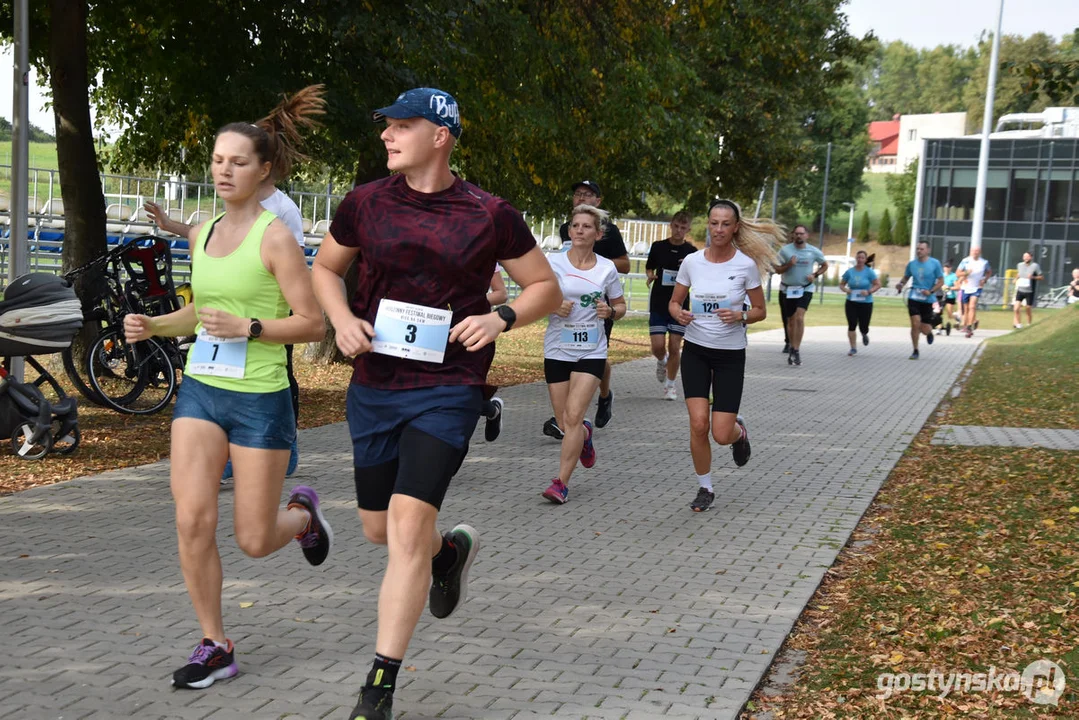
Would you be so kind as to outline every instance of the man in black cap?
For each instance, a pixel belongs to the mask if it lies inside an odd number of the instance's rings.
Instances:
[[[613,222],[608,222],[603,236],[594,246],[595,254],[611,259],[619,273],[624,274],[630,272],[630,264],[626,247],[619,229]],[[611,419],[612,413],[613,395],[610,388],[611,378],[611,366],[608,359],[600,386],[597,412],[595,418],[595,427],[604,428]],[[582,180],[571,186],[573,191],[571,209],[582,204],[599,207],[602,201],[602,193],[598,184],[591,180]],[[560,440],[563,434],[553,416],[543,426],[544,434]],[[562,224],[559,231],[564,247],[570,242],[568,222]],[[609,345],[613,322],[611,318],[605,321],[605,331]]]

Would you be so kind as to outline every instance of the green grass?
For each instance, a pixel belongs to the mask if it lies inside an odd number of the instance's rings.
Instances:
[[[1079,328],[1079,307],[1071,306],[1057,311],[1035,311],[1036,324],[989,341],[975,372],[951,411],[949,419],[952,424],[1061,428],[1079,429]]]

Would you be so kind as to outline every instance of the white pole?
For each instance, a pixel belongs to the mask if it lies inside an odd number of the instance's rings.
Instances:
[[[851,268],[851,257],[853,242],[853,218],[856,205],[855,203],[843,203],[848,206],[849,210],[848,235],[847,238],[847,253],[845,269]]]
[[[28,0],[16,0],[14,6],[13,117],[10,220],[11,224],[10,251],[8,273],[9,281],[29,271],[27,230],[28,220],[28,122],[28,76],[29,72],[28,49],[29,41]],[[15,380],[22,381],[24,368],[23,357],[12,357],[9,370]]]
[[[997,27],[993,39],[986,93],[986,99],[981,140],[971,241],[971,249],[982,247],[983,225],[987,184],[988,158],[994,108],[995,91],[1004,5],[1004,0],[1000,0]]]

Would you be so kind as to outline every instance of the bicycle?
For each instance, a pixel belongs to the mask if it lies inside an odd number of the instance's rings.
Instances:
[[[1052,288],[1038,297],[1037,303],[1039,307],[1053,307],[1058,305],[1062,306],[1066,306],[1070,288],[1067,284],[1056,288]]]
[[[176,393],[178,374],[184,363],[184,354],[176,340],[171,338],[153,338],[132,344],[127,342],[123,329],[123,317],[129,313],[161,314],[177,308],[179,304],[171,279],[171,255],[166,241],[150,236],[142,236],[122,245],[66,275],[70,280],[92,271],[96,274],[87,285],[90,289],[83,301],[84,313],[88,321],[99,323],[100,329],[86,355],[83,367],[86,377],[84,381],[70,352],[65,355],[65,369],[78,390],[91,401],[128,414],[152,414],[164,408]],[[123,282],[124,270],[129,280]]]

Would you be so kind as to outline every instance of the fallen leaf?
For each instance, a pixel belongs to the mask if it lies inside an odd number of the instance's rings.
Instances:
[[[243,609],[251,608],[256,603],[249,601],[239,602],[239,606],[242,610]]]

